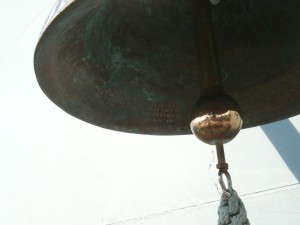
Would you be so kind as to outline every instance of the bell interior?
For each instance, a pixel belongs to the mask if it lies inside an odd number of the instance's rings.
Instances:
[[[35,52],[34,63],[37,79],[41,88],[50,99],[66,112],[80,119],[98,126],[114,130],[134,133],[164,135],[173,135],[190,134],[190,113],[201,94],[201,72],[198,66],[197,49],[195,37],[194,12],[191,0],[155,0],[151,1],[137,0],[75,0],[56,17],[43,33]],[[212,16],[218,52],[222,85],[225,91],[237,101],[242,111],[243,128],[256,126],[296,115],[300,112],[300,0],[251,0],[225,0],[212,8]]]

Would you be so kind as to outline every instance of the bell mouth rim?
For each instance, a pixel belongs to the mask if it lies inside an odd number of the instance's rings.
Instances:
[[[80,21],[80,17],[85,17],[88,12],[100,6],[103,1],[91,0],[75,0],[63,10],[60,14],[55,17],[45,30],[38,43],[34,57],[34,64],[37,80],[41,88],[48,98],[66,112],[79,119],[101,127],[113,130],[132,133],[159,135],[180,135],[191,134],[190,127],[190,111],[199,96],[190,97],[188,92],[180,99],[184,102],[177,103],[175,98],[169,102],[148,100],[146,104],[140,104],[147,112],[136,111],[130,118],[126,118],[126,115],[121,115],[118,110],[126,112],[125,108],[129,109],[133,106],[140,103],[132,101],[123,106],[117,101],[125,101],[122,97],[123,94],[118,94],[117,88],[113,86],[107,88],[120,100],[111,100],[109,91],[98,93],[106,98],[107,104],[112,104],[116,117],[110,117],[102,112],[103,104],[94,111],[92,101],[87,105],[85,101],[89,101],[94,94],[84,93],[88,95],[77,104],[74,99],[70,100],[71,96],[65,96],[76,91],[73,86],[73,90],[68,89],[70,85],[74,85],[74,79],[65,80],[70,83],[65,86],[56,82],[62,79],[58,74],[61,72],[56,64],[58,50],[55,44],[66,38],[64,30],[69,28],[71,22],[64,24],[64,21],[73,19]],[[243,90],[235,91],[225,86],[225,91],[236,99],[241,107],[243,118],[243,129],[269,123],[299,114],[300,110],[299,102],[300,94],[297,88],[299,83],[296,72],[300,70],[300,62],[283,75],[271,79],[264,83],[254,86],[252,90]],[[286,85],[292,88],[286,93],[272,89],[273,86],[286,91]],[[173,112],[169,115],[175,120],[182,120],[176,123],[166,118],[171,110]],[[272,90],[267,96],[261,96],[256,93],[265,93],[265,90]],[[249,103],[245,102],[251,95],[255,96]],[[147,114],[148,118],[140,117],[143,113]],[[267,105],[268,101],[273,101],[272,105]],[[157,109],[158,117],[153,116]],[[57,36],[55,41],[49,38]],[[76,97],[82,97],[78,92]],[[144,121],[147,119],[151,122]]]

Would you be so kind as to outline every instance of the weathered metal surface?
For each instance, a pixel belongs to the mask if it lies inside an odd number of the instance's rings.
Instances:
[[[152,1],[136,0],[76,0],[52,21],[39,41],[35,54],[35,70],[38,82],[45,94],[56,104],[71,115],[88,122],[105,128],[127,132],[153,134],[190,134],[190,113],[200,94],[201,72],[198,68],[197,51],[191,0],[156,0]],[[227,0],[212,8],[221,72],[221,81],[226,92],[236,99],[242,109],[243,129],[274,121],[298,114],[300,110],[300,0],[251,0]]]

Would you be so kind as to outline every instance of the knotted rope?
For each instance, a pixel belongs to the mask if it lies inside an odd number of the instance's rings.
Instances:
[[[218,221],[218,225],[250,225],[249,221],[247,217],[247,213],[244,205],[242,201],[239,197],[236,191],[234,191],[232,187],[232,183],[230,175],[227,170],[220,170],[219,175],[219,182],[222,188],[222,194],[220,204],[218,210],[218,214],[219,218]],[[227,179],[228,187],[225,186],[222,175],[225,175]]]

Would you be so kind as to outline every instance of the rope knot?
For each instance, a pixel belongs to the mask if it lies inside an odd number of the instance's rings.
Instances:
[[[232,187],[232,183],[230,175],[228,171],[224,171],[220,170],[219,173],[219,182],[221,186],[223,192],[221,198],[220,204],[218,210],[219,219],[218,220],[218,225],[250,225],[249,221],[247,217],[247,213],[244,205],[242,201],[239,197],[237,193]],[[228,187],[226,187],[222,177],[223,173],[225,175],[227,179],[227,183]]]

